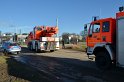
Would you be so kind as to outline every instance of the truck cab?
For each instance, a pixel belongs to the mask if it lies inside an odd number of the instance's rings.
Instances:
[[[116,31],[115,33],[116,29],[116,20],[113,18],[105,18],[107,19],[102,19],[91,22],[90,26],[88,30],[87,43],[88,48],[87,49],[87,53],[90,54],[88,55],[93,54],[93,50],[94,48],[102,45],[109,44],[110,45],[115,44],[115,37],[116,39],[115,35]]]
[[[87,44],[87,54],[90,59],[90,55],[95,55],[95,62],[98,68],[99,67],[101,69],[107,69],[113,66],[110,65],[115,65],[120,67],[124,67],[124,45],[123,47],[124,43],[124,32],[123,34],[124,30],[124,7],[119,7],[119,12],[116,13],[116,18],[108,18],[96,20],[96,18],[94,18],[95,20],[91,22],[89,27],[88,30],[87,29],[87,25],[85,25],[84,30],[85,31],[87,31],[87,34],[86,42]]]
[[[115,51],[116,45],[115,47],[116,39],[116,22],[115,18],[104,18],[106,19],[101,19],[93,21],[90,24],[90,26],[88,30],[88,34],[86,39],[87,47],[87,54],[89,58],[91,54],[92,55],[95,55],[95,61],[98,67],[102,68],[103,69],[108,68],[110,66],[111,62],[111,61],[115,61]],[[85,26],[85,31],[87,28],[87,26]],[[108,59],[105,60],[106,56]],[[109,60],[109,64],[108,62]]]

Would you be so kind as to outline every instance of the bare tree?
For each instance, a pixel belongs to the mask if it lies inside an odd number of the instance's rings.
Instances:
[[[69,41],[69,36],[70,34],[66,32],[62,34],[62,41],[63,39],[65,43],[68,43]]]

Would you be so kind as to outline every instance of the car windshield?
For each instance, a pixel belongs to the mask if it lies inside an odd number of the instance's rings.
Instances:
[[[11,43],[10,46],[19,46],[15,43]]]

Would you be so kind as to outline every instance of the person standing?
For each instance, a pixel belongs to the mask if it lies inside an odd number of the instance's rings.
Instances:
[[[62,49],[66,48],[65,47],[65,43],[63,39],[62,40]]]

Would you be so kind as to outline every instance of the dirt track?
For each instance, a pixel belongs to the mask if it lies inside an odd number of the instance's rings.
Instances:
[[[50,78],[54,78],[54,81],[51,82],[124,82],[124,77],[123,79],[124,73],[124,69],[118,68],[114,68],[110,70],[106,71],[100,70],[96,68],[94,61],[89,60],[84,52],[68,50],[61,50],[50,53],[51,52],[41,53],[36,53],[28,51],[26,48],[23,48],[23,51],[19,58],[18,56],[17,58],[25,63],[30,66],[38,70],[42,73],[43,73],[47,74]]]
[[[66,49],[66,50],[61,49],[61,50],[53,52],[39,53],[32,52],[28,50],[28,49],[24,47],[21,54],[17,56],[12,57],[12,58],[4,56],[6,58],[2,60],[1,59],[0,60],[0,82],[124,82],[124,77],[123,79],[124,73],[124,69],[120,68],[114,68],[110,70],[105,71],[101,70],[98,69],[95,64],[94,61],[89,60],[84,52],[69,50]],[[12,59],[14,58],[20,61],[21,61],[21,64]],[[3,63],[1,63],[1,61],[5,62]],[[2,57],[1,55],[0,57]]]

